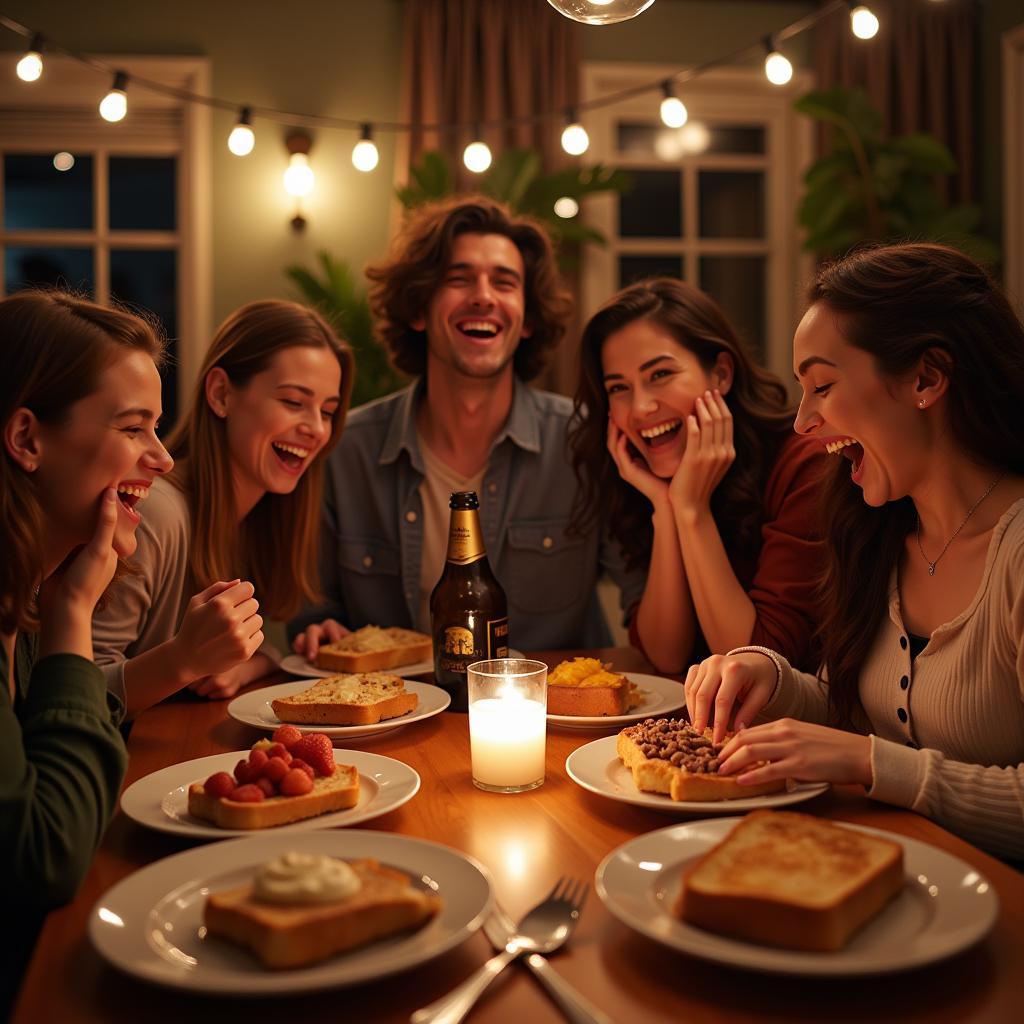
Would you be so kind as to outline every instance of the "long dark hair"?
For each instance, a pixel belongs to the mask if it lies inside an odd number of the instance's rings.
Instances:
[[[695,355],[704,371],[711,371],[720,353],[728,353],[734,366],[733,381],[725,399],[733,417],[736,458],[712,496],[711,509],[729,554],[747,558],[756,556],[760,546],[764,485],[781,446],[792,433],[793,412],[783,383],[753,361],[718,305],[704,292],[678,279],[658,278],[635,283],[613,296],[592,317],[582,333],[579,377],[569,435],[573,469],[579,485],[572,515],[575,529],[585,533],[604,512],[613,535],[622,546],[630,567],[647,563],[652,545],[651,502],[621,478],[606,446],[609,404],[603,381],[602,350],[607,337],[637,320],[647,320],[669,332],[678,343]]]
[[[835,314],[838,329],[848,343],[873,355],[879,374],[894,379],[911,373],[921,358],[940,367],[948,378],[949,429],[956,442],[982,465],[995,465],[1017,474],[1024,473],[1024,328],[997,284],[985,270],[957,250],[935,244],[903,244],[861,250],[822,269],[808,291],[809,303],[821,303]],[[828,679],[831,711],[837,724],[848,725],[857,706],[860,673],[872,638],[886,614],[890,576],[916,523],[916,510],[908,496],[876,508],[867,506],[846,465],[838,465],[825,485],[826,566],[822,589],[822,675]]]

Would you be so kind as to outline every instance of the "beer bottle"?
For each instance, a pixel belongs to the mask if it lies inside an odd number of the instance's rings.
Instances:
[[[451,518],[446,560],[442,574],[429,599],[433,645],[435,682],[451,695],[451,710],[467,712],[467,666],[475,661],[508,657],[508,625],[506,596],[491,569],[486,554],[478,515],[479,501],[475,491],[453,493],[450,498]]]

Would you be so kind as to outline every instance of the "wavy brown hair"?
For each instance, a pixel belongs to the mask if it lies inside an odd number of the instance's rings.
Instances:
[[[532,219],[513,214],[505,205],[483,195],[456,197],[421,207],[409,215],[394,241],[387,259],[366,268],[366,274],[372,283],[369,296],[379,336],[396,368],[414,377],[425,374],[427,358],[426,332],[412,328],[411,323],[423,316],[449,268],[454,239],[466,233],[503,235],[517,246],[524,263],[525,325],[531,328],[531,334],[521,339],[514,356],[514,372],[523,380],[532,380],[543,368],[547,352],[558,344],[565,332],[572,301],[560,281],[552,244],[543,227]]]
[[[25,291],[0,301],[0,424],[6,425],[17,409],[28,408],[40,423],[57,427],[68,420],[73,405],[97,391],[102,374],[129,350],[143,350],[160,366],[165,348],[157,329],[141,317],[117,308],[106,308],[72,294],[58,291]],[[34,592],[44,572],[47,510],[40,504],[32,476],[13,461],[5,448],[0,463],[0,629],[5,633],[38,629]]]
[[[572,515],[575,531],[586,532],[603,512],[631,567],[647,564],[653,541],[651,501],[622,479],[606,446],[609,403],[603,380],[602,349],[609,336],[637,320],[647,320],[668,332],[680,345],[692,352],[705,371],[712,370],[720,353],[727,353],[733,362],[733,382],[724,399],[732,414],[736,458],[712,495],[711,510],[727,551],[744,557],[755,558],[760,548],[764,487],[779,450],[792,431],[793,413],[784,384],[754,362],[718,305],[704,292],[678,279],[658,278],[635,283],[612,296],[586,324],[581,339],[579,380],[569,432],[572,465],[579,484]]]
[[[1024,475],[1024,328],[994,279],[981,267],[956,249],[934,244],[905,244],[868,248],[822,268],[807,293],[810,304],[821,303],[832,312],[841,335],[850,344],[873,355],[878,373],[894,381],[912,374],[921,358],[941,368],[948,378],[949,429],[956,442],[981,465]],[[830,712],[836,724],[850,725],[859,704],[859,678],[871,641],[887,612],[889,580],[918,517],[911,499],[907,496],[876,508],[866,505],[846,466],[837,466],[824,487],[826,566],[822,589],[822,677],[829,681]]]
[[[341,435],[351,395],[354,372],[352,352],[318,312],[296,303],[279,300],[265,300],[248,303],[228,316],[218,329],[200,370],[189,409],[166,443],[177,463],[168,479],[185,494],[190,508],[192,536],[189,554],[189,571],[193,587],[200,591],[219,579],[248,578],[253,584],[266,618],[287,619],[305,603],[317,600],[316,565],[324,460]],[[290,494],[266,493],[237,526],[230,457],[225,421],[215,415],[206,398],[205,381],[212,368],[221,367],[235,388],[244,387],[254,376],[266,370],[274,356],[284,349],[303,346],[330,349],[341,367],[341,401],[332,423],[331,437],[314,458]]]

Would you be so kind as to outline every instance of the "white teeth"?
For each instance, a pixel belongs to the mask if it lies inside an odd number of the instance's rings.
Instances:
[[[652,439],[675,428],[681,424],[681,419],[676,419],[658,425],[654,427],[645,429],[639,432],[641,436],[648,439]]]
[[[826,444],[826,451],[830,454],[836,454],[849,445],[857,443],[851,438],[846,438],[841,440],[830,442]]]
[[[497,326],[492,323],[483,321],[470,321],[459,324],[459,328],[464,331],[475,331],[484,332],[492,334],[496,334],[498,330]]]
[[[304,459],[308,457],[310,453],[309,449],[302,448],[292,445],[278,442],[274,442],[274,447],[286,452],[294,454],[300,458]]]
[[[149,486],[131,485],[119,484],[117,487],[117,493],[133,496],[143,501],[148,495],[149,491]]]

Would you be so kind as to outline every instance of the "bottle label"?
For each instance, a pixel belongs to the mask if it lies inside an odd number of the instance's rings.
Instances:
[[[460,565],[466,565],[485,557],[485,548],[477,511],[472,510],[453,510],[451,516],[449,538],[446,558],[448,562]]]
[[[480,630],[479,643],[471,630],[463,626],[446,627],[443,632],[443,648],[438,660],[439,668],[465,676],[467,665],[475,661],[508,657],[508,620],[506,616],[499,619],[490,619],[483,623],[485,629]]]

